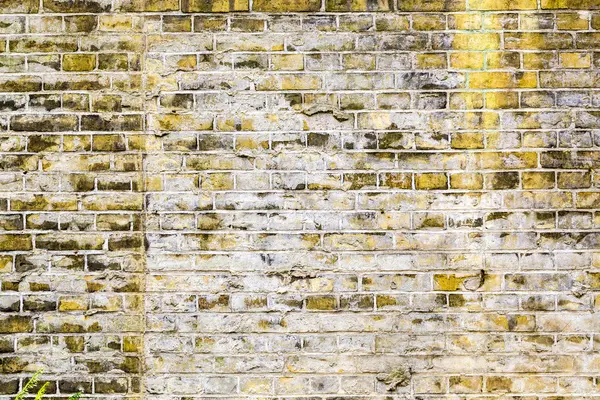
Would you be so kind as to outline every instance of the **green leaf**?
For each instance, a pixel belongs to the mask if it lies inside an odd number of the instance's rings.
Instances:
[[[46,390],[49,384],[49,382],[47,382],[42,385],[42,386],[38,391],[36,395],[35,400],[42,400],[46,392]]]
[[[30,390],[38,383],[39,379],[39,377],[43,371],[43,369],[39,369],[30,379],[16,396],[14,400],[23,400],[24,397],[28,395]]]
[[[81,394],[81,392],[78,392],[70,396],[68,400],[78,400],[80,398]]]

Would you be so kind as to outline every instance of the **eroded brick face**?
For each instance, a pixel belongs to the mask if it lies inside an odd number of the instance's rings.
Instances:
[[[62,398],[81,390],[86,398],[172,400],[199,398],[312,399],[470,399],[573,400],[600,396],[600,317],[600,178],[600,3],[595,0],[51,0],[0,0],[0,399],[12,398],[33,371],[43,366],[50,396]]]

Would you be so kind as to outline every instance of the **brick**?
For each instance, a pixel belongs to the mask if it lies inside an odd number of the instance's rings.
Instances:
[[[410,0],[408,1],[402,1],[398,3],[398,10],[406,12],[419,12],[460,11],[464,11],[466,8],[466,2],[456,0],[446,1],[414,0]]]
[[[14,131],[38,131],[45,132],[68,131],[78,130],[78,118],[74,115],[59,115],[48,116],[50,115],[24,115],[12,117],[11,126]]]
[[[591,68],[591,59],[589,54],[579,53],[559,53],[560,66],[563,68]]]
[[[500,49],[500,36],[495,33],[456,33],[454,34],[435,34],[433,37],[433,48],[436,49],[451,50],[481,50]]]
[[[287,0],[256,0],[253,4],[253,11],[264,12],[310,12],[319,11],[321,6],[320,0],[299,0],[295,1]],[[357,0],[357,2],[361,2],[361,0]]]
[[[94,0],[82,2],[70,0],[43,0],[43,6],[44,10],[51,12],[74,13],[94,13],[109,12],[111,9],[111,1],[103,0]]]
[[[16,1],[14,0],[2,0],[0,3],[0,9],[4,14],[19,13],[37,13],[39,10],[39,1],[35,0]]]
[[[63,57],[63,70],[72,72],[79,71],[92,71],[96,66],[96,56],[92,54],[65,54]]]
[[[419,174],[415,176],[415,181],[416,189],[426,190],[441,189],[447,189],[447,178],[445,174],[428,173],[426,174]]]
[[[24,316],[8,315],[10,316],[5,316],[0,319],[1,324],[0,333],[4,334],[25,333],[32,332],[33,328],[33,322],[30,316]]]
[[[509,33],[505,34],[505,48],[508,49],[533,50],[547,50],[568,49],[573,47],[573,41],[572,36],[566,33],[524,33],[518,32],[516,33]]]
[[[573,1],[559,0],[542,0],[541,5],[541,9],[572,9],[595,10],[600,8],[600,4],[595,0],[577,0]]]
[[[555,174],[552,172],[523,172],[523,189],[552,189],[555,185]]]
[[[394,9],[394,3],[390,0],[380,0],[376,1],[362,0],[353,0],[349,1],[343,0],[326,0],[325,6],[327,11],[338,12],[361,11],[389,11]],[[306,11],[318,11],[314,9]]]
[[[471,72],[469,75],[469,85],[471,88],[484,89],[515,88],[535,88],[537,85],[537,78],[535,73],[523,72],[525,73],[495,72]]]
[[[224,12],[245,11],[249,10],[249,0],[235,0],[231,1],[227,0],[182,0],[182,12]]]
[[[31,235],[27,234],[2,234],[0,237],[0,250],[5,251],[17,251],[32,250],[32,239]]]
[[[503,0],[499,1],[483,0],[469,0],[469,8],[472,10],[500,11],[519,10],[533,10],[537,9],[537,2],[534,0]]]

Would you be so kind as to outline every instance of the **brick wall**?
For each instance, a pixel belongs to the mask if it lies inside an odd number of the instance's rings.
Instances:
[[[591,0],[276,0],[0,0],[0,400],[12,397],[36,368],[44,367],[50,395],[63,398],[79,390],[98,399],[379,399],[506,399],[539,400],[593,399],[600,392],[600,261],[600,95],[600,1]]]

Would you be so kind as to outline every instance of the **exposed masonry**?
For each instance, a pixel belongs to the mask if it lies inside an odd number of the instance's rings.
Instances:
[[[399,0],[252,0],[118,0],[0,0],[0,400],[9,399],[36,368],[44,367],[50,395],[62,398],[79,390],[96,399],[349,399],[474,399],[567,400],[600,398],[600,247],[600,0]]]

